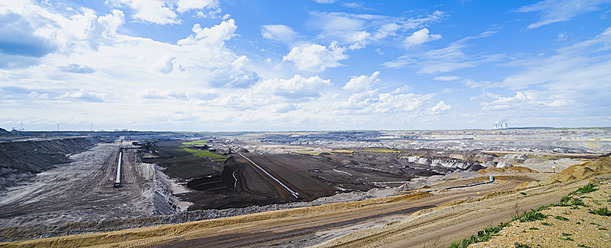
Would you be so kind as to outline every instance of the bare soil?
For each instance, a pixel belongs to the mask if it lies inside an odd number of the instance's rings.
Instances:
[[[119,143],[101,143],[89,151],[72,156],[72,163],[58,165],[54,168],[38,174],[33,179],[32,183],[11,187],[0,197],[0,227],[36,225],[42,224],[49,225],[71,222],[88,221],[129,216],[149,216],[157,213],[165,208],[160,201],[156,206],[154,187],[156,172],[153,165],[138,162],[136,153],[132,151],[125,152],[123,158],[123,188],[113,188],[119,149]]]

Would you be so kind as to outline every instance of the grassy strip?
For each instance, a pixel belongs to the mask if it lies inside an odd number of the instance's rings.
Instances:
[[[562,198],[559,203],[542,206],[536,209],[534,209],[521,215],[516,215],[509,223],[500,223],[498,226],[485,228],[483,231],[479,231],[477,235],[472,235],[470,238],[452,243],[449,247],[452,248],[466,248],[468,245],[481,242],[485,242],[489,240],[498,233],[505,227],[509,226],[513,221],[528,222],[546,219],[548,216],[540,212],[541,211],[554,207],[564,207],[571,206],[574,208],[578,208],[585,205],[581,199],[575,197],[571,197],[573,194],[578,196],[582,194],[592,192],[597,190],[596,185],[589,184],[572,192],[567,196]],[[607,216],[611,215],[611,212],[605,208],[601,208],[590,212],[592,213]],[[553,217],[560,220],[569,220],[564,217],[560,216]],[[523,247],[521,243],[520,246],[516,245],[516,247]],[[567,237],[567,240],[571,238]]]
[[[229,157],[206,151],[208,150],[198,150],[186,148],[182,148],[186,151],[196,156],[201,157],[214,159],[216,161],[223,161],[227,159]]]
[[[393,149],[387,148],[366,148],[362,150],[366,152],[388,153],[400,153],[401,151]]]
[[[207,145],[208,140],[197,140],[189,142],[184,142],[183,145],[192,146],[202,146]]]
[[[303,154],[310,155],[311,155],[315,156],[320,154],[320,152],[309,151],[303,150],[296,150],[292,152]]]

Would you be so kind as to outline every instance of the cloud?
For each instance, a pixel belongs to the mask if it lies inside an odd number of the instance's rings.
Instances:
[[[36,28],[31,25],[23,16],[12,13],[8,13],[0,15],[0,33],[3,33],[0,37],[0,53],[8,55],[15,55],[29,57],[42,57],[57,49],[54,44],[44,37],[35,34]]]
[[[213,87],[245,88],[253,85],[259,81],[260,79],[257,73],[248,69],[250,61],[246,56],[239,56],[236,60],[232,62],[230,66],[214,70],[209,77],[209,81],[210,81]]]
[[[562,89],[573,88],[586,88],[593,87],[598,88],[609,85],[605,82],[611,82],[611,71],[605,68],[611,65],[608,55],[611,50],[611,28],[607,28],[605,31],[591,39],[576,43],[575,44],[557,49],[553,55],[547,57],[519,60],[512,64],[522,68],[525,70],[505,78],[501,83],[505,87],[516,89],[522,89],[527,88],[533,85],[549,85],[553,85]]]
[[[516,92],[515,96],[504,97],[498,96],[491,102],[481,102],[482,110],[487,111],[494,110],[492,111],[505,110],[513,110],[533,112],[538,112],[549,111],[550,108],[565,107],[575,103],[575,102],[567,98],[567,96],[558,93],[550,95],[543,91],[530,90],[528,91],[520,91]]]
[[[370,36],[370,33],[364,30],[367,22],[373,19],[379,19],[384,17],[369,15],[359,15],[344,13],[333,12],[331,13],[312,13],[313,17],[311,21],[313,27],[319,28],[323,31],[320,36],[330,40],[337,40],[346,44],[351,44],[359,42],[362,42]]]
[[[397,34],[395,33],[402,28],[401,27],[400,25],[396,23],[387,23],[383,25],[375,32],[373,38],[377,40],[382,39],[383,39],[389,36],[393,36]]]
[[[177,24],[181,22],[177,17],[177,15],[171,8],[172,6],[167,4],[164,0],[114,0],[117,4],[122,5],[127,5],[135,11],[133,18],[145,22],[164,25],[169,24]]]
[[[52,97],[56,97],[60,95],[54,92],[48,90],[27,88],[18,86],[5,86],[0,88],[0,99],[11,100],[35,99],[49,99],[52,95]]]
[[[372,83],[381,81],[377,78],[380,75],[379,71],[375,71],[371,76],[362,75],[357,77],[352,77],[349,81],[343,88],[344,89],[350,91],[362,91],[370,88]]]
[[[524,6],[518,9],[517,11],[522,13],[539,12],[541,16],[540,20],[529,25],[527,29],[534,29],[549,24],[560,22],[567,21],[579,14],[596,11],[601,9],[601,6],[611,4],[611,0],[544,0],[531,5]]]
[[[538,116],[565,116],[573,118],[581,117],[598,118],[608,118],[609,112],[608,107],[611,103],[611,70],[611,61],[608,54],[611,49],[611,27],[600,34],[590,39],[557,49],[555,54],[545,57],[538,57],[513,61],[511,64],[524,69],[506,77],[500,82],[493,84],[499,88],[504,88],[516,91],[514,96],[486,95],[491,101],[481,101],[482,111],[503,111],[509,115],[533,117]]]
[[[179,99],[183,100],[187,99],[187,97],[185,93],[181,91],[173,89],[164,90],[154,89],[145,89],[137,94],[138,97],[149,99]]]
[[[452,108],[452,106],[448,104],[447,103],[446,105],[444,101],[441,101],[436,104],[436,105],[429,109],[431,113],[436,114],[440,113],[444,111],[446,111]]]
[[[254,94],[261,95],[271,94],[291,99],[296,99],[316,97],[320,96],[322,90],[332,85],[329,80],[325,80],[317,76],[305,78],[300,75],[296,75],[289,79],[270,79],[262,81],[262,82],[254,87]]]
[[[429,30],[426,28],[424,28],[420,30],[415,32],[410,36],[406,38],[403,42],[404,46],[407,48],[412,47],[410,46],[422,44],[426,42],[437,40],[442,38],[442,36],[438,34],[429,34]]]
[[[337,1],[335,0],[312,0],[314,1],[321,4],[331,4]]]
[[[66,66],[60,66],[57,68],[61,70],[61,71],[73,73],[88,74],[95,72],[95,71],[93,68],[86,66],[75,64],[74,63]]]
[[[224,45],[224,41],[225,41],[233,37],[237,27],[234,20],[230,19],[210,28],[206,27],[202,29],[200,24],[195,24],[192,29],[195,35],[191,35],[187,38],[178,41],[177,44],[180,45],[189,45],[200,44],[204,43],[207,45],[220,46]]]
[[[73,100],[91,102],[104,102],[106,97],[106,94],[94,93],[81,89],[79,91],[73,92],[67,92],[63,94],[56,98],[56,99],[61,100]]]
[[[474,67],[486,63],[500,60],[503,56],[502,54],[482,55],[476,56],[464,54],[463,50],[467,47],[467,42],[474,39],[478,39],[488,37],[496,33],[493,31],[487,31],[475,36],[468,36],[459,40],[450,43],[447,47],[443,48],[408,54],[401,56],[396,60],[383,63],[384,66],[392,68],[400,68],[409,65],[419,68],[418,74],[431,74],[441,72],[449,72],[460,69]]]
[[[381,40],[390,37],[400,36],[407,30],[416,29],[433,22],[439,21],[445,14],[440,11],[436,11],[424,17],[414,17],[410,18],[379,15],[363,14],[357,14],[341,12],[311,12],[311,17],[309,22],[309,26],[320,31],[317,38],[329,41],[336,41],[341,45],[346,45],[352,50],[364,48],[367,44]]]
[[[192,10],[212,9],[216,9],[219,8],[219,4],[218,0],[180,0],[179,2],[178,0],[176,11],[183,13]]]
[[[298,69],[303,71],[318,72],[324,71],[327,68],[331,68],[341,66],[340,61],[348,58],[348,56],[344,54],[345,48],[337,47],[336,43],[332,43],[328,48],[325,46],[317,44],[313,44],[309,45],[305,44],[299,46],[293,47],[287,55],[283,57],[283,61],[290,61],[296,64]]]
[[[152,65],[153,70],[166,74],[168,74],[172,72],[174,68],[176,57],[164,56],[163,57],[159,59],[156,63]]]
[[[297,34],[293,29],[285,25],[263,25],[262,28],[261,33],[264,38],[270,39],[278,41],[287,43],[293,40],[294,38]]]
[[[460,77],[456,76],[438,76],[434,78],[434,80],[443,81],[453,81],[461,79]]]
[[[182,22],[177,13],[184,13],[193,10],[209,10],[212,15],[207,15],[202,12],[197,16],[216,16],[220,11],[218,0],[181,0],[177,1],[173,0],[107,0],[106,3],[112,7],[128,6],[135,11],[133,18],[143,22],[164,25],[178,24]]]
[[[19,68],[31,66],[40,63],[41,59],[55,53],[68,54],[80,50],[92,48],[97,49],[99,45],[115,38],[117,28],[124,23],[123,14],[120,10],[113,10],[108,15],[97,17],[93,10],[82,8],[78,10],[68,9],[65,15],[56,12],[51,8],[43,8],[27,1],[21,1],[15,6],[0,6],[0,33],[4,34],[0,38],[0,68]]]
[[[414,111],[421,107],[423,103],[429,100],[434,95],[420,95],[412,93],[399,94],[387,93],[380,93],[376,90],[367,90],[369,91],[358,92],[351,95],[345,100],[336,102],[335,107],[337,110],[344,111],[348,111],[347,114],[366,114],[368,115],[373,113],[393,115],[405,115],[407,112]]]

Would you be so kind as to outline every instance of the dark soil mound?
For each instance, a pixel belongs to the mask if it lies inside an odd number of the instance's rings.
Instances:
[[[22,141],[6,142],[0,143],[0,190],[4,190],[9,185],[38,173],[48,170],[59,164],[71,162],[68,155],[80,153],[87,150],[95,145],[96,141],[91,138],[80,138],[74,138],[54,139],[38,141]]]

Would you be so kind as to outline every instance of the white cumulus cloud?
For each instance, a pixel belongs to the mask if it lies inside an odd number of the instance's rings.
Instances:
[[[429,31],[426,27],[422,29],[415,32],[404,40],[404,46],[408,48],[414,45],[417,45],[432,41],[437,40],[442,38],[442,36],[438,34],[429,34]]]
[[[263,81],[254,87],[255,93],[264,95],[269,93],[288,98],[298,98],[315,97],[320,96],[322,90],[330,86],[331,86],[330,80],[325,80],[317,76],[305,78],[300,75],[296,75],[289,79],[271,79]]]
[[[431,108],[430,107],[430,112],[434,114],[437,114],[444,111],[451,109],[451,105],[447,104],[443,101],[441,101],[436,104],[436,105]]]
[[[282,60],[294,62],[298,69],[303,71],[318,72],[324,71],[327,68],[331,68],[341,66],[340,61],[348,58],[348,56],[344,54],[345,48],[339,47],[333,42],[329,47],[317,44],[313,44],[309,45],[305,44],[300,46],[293,47],[289,53]]]
[[[377,71],[370,76],[364,75],[363,75],[356,77],[352,77],[349,81],[343,88],[344,89],[350,91],[362,91],[370,88],[372,83],[381,81],[377,78],[381,72]]]

